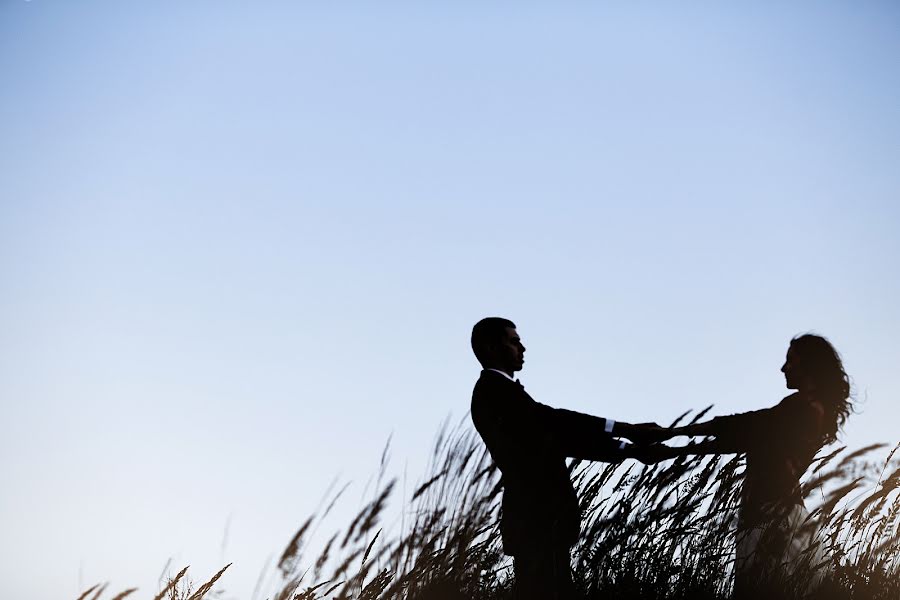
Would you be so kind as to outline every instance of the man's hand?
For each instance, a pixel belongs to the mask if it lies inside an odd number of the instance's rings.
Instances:
[[[624,437],[639,445],[645,445],[657,443],[671,438],[673,434],[671,429],[662,427],[656,423],[629,424],[629,423],[616,422],[613,432],[613,436]]]

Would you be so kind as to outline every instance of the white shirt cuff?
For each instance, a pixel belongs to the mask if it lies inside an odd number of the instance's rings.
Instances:
[[[615,423],[615,421],[611,419],[605,419],[605,428],[604,428],[606,433],[612,434]]]

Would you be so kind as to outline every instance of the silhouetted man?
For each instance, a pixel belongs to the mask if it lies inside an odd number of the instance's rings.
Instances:
[[[512,321],[496,317],[480,320],[473,328],[471,342],[474,353],[484,369],[474,388],[471,409],[473,422],[501,473],[504,487],[500,528],[505,553],[514,557],[517,598],[570,599],[574,594],[570,564],[570,548],[579,539],[581,518],[578,501],[565,461],[566,457],[615,462],[632,457],[641,458],[641,450],[615,438],[624,437],[636,442],[656,442],[664,436],[657,424],[633,425],[544,405],[533,400],[512,374],[523,368],[525,348]]]

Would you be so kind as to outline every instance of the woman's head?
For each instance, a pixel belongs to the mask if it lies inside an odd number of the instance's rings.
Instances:
[[[829,441],[833,441],[851,410],[849,378],[844,369],[840,356],[828,340],[821,336],[810,334],[805,334],[794,338],[790,344],[785,362],[782,368],[788,388],[813,393],[816,400],[820,402],[825,410],[826,418],[826,434]]]

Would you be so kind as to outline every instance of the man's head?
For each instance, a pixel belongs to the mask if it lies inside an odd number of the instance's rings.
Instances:
[[[471,344],[476,357],[484,368],[491,368],[503,371],[511,375],[513,372],[521,370],[523,366],[525,349],[516,331],[516,326],[512,321],[498,317],[489,317],[477,322],[472,331]]]

